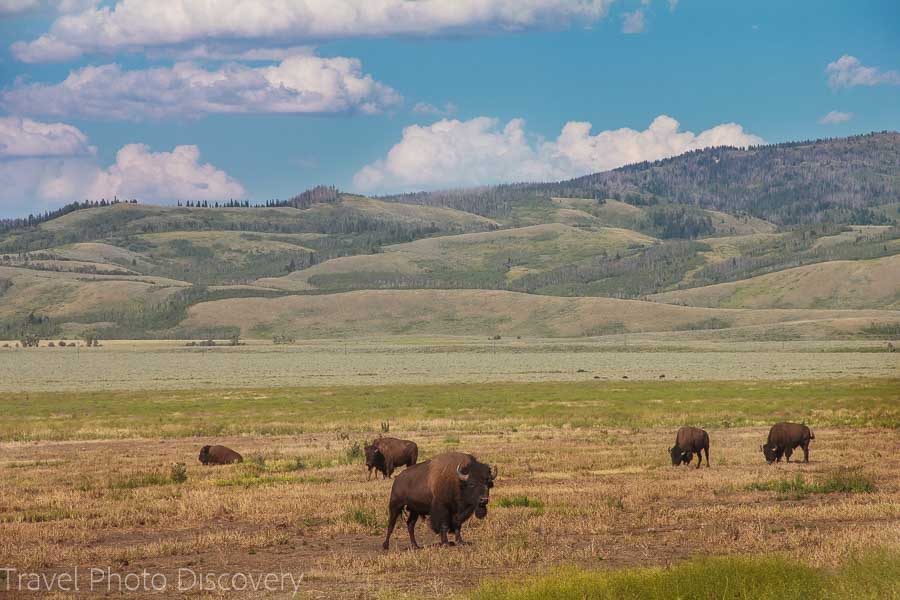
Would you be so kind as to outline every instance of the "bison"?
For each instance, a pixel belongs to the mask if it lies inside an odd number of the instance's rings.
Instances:
[[[235,451],[227,447],[219,445],[206,445],[201,448],[199,456],[199,461],[205,465],[222,465],[226,464],[239,463],[243,461],[243,457]]]
[[[404,470],[393,483],[389,505],[389,521],[383,547],[386,551],[397,520],[404,508],[408,511],[407,525],[411,546],[418,549],[414,531],[417,519],[428,515],[431,529],[441,537],[441,546],[448,545],[448,533],[454,533],[457,544],[462,544],[461,527],[473,514],[480,519],[486,518],[490,492],[498,471],[480,462],[473,455],[455,452],[447,452]]]
[[[698,463],[696,468],[700,468],[702,461],[701,451],[705,452],[707,467],[709,467],[709,437],[706,431],[694,427],[684,426],[679,429],[676,436],[675,444],[670,450],[673,467],[683,463],[686,466],[692,462],[694,453],[697,454]]]
[[[807,425],[783,422],[772,426],[769,433],[767,443],[760,447],[768,464],[781,461],[782,455],[789,462],[795,448],[802,447],[804,454],[804,462],[809,462],[809,442],[816,438]]]
[[[418,455],[418,448],[415,442],[387,437],[380,437],[365,446],[365,453],[366,465],[368,469],[367,480],[369,479],[374,468],[376,473],[381,472],[384,478],[390,478],[395,469],[400,466],[412,466],[417,463]]]

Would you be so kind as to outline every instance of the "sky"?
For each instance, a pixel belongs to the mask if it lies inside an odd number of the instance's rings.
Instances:
[[[0,0],[0,217],[20,216],[87,199],[135,198],[142,202],[286,199],[319,183],[345,190],[373,195],[514,181],[559,180],[715,145],[742,146],[900,129],[900,4],[896,0],[724,2],[717,0],[19,0]]]

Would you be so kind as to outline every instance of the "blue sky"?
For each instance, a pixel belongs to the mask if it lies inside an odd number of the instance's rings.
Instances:
[[[513,0],[486,0],[470,11],[459,2],[448,18],[438,1],[403,19],[359,12],[353,20],[328,12],[339,4],[354,10],[360,1],[296,2],[303,9],[294,23],[272,33],[263,13],[225,23],[232,0],[218,0],[220,11],[149,31],[137,0],[95,3],[88,0],[0,0],[2,91],[0,120],[0,216],[20,215],[77,200],[118,195],[153,202],[240,196],[257,201],[288,197],[320,182],[372,194],[528,179],[559,179],[723,142],[736,145],[847,135],[899,127],[900,119],[900,4],[894,1],[830,2],[613,1],[607,0],[529,0],[533,13],[518,12]],[[118,65],[80,84],[62,85],[71,72]],[[405,11],[404,0],[370,0],[386,11]],[[151,4],[163,11],[191,0],[159,0]],[[59,23],[75,19],[80,26],[68,30]]]

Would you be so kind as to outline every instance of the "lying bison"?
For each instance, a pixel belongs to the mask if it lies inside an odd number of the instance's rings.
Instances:
[[[239,463],[243,461],[242,456],[233,450],[224,446],[218,445],[207,445],[202,447],[199,456],[199,461],[205,465],[222,465],[226,464]]]
[[[387,437],[380,437],[365,446],[365,458],[368,471],[367,480],[369,479],[374,468],[376,473],[381,472],[384,478],[390,478],[395,469],[400,466],[412,466],[417,463],[418,455],[418,448],[415,442]]]
[[[498,472],[469,454],[448,452],[411,467],[402,472],[393,483],[389,505],[389,521],[383,547],[386,551],[397,520],[404,508],[408,511],[407,525],[411,546],[418,549],[414,532],[417,519],[428,515],[431,529],[440,535],[442,545],[448,545],[448,533],[455,533],[456,544],[462,544],[461,527],[473,514],[480,519],[486,518],[490,492]]]
[[[807,425],[781,422],[771,427],[766,445],[760,447],[765,457],[767,463],[780,462],[783,455],[789,463],[795,447],[802,447],[804,454],[804,462],[809,462],[809,442],[816,438]]]
[[[702,461],[701,451],[705,452],[707,467],[709,467],[709,437],[706,431],[693,427],[686,426],[680,428],[677,433],[675,444],[670,450],[673,467],[681,464],[688,465],[692,462],[694,453],[697,454],[698,463],[696,468],[700,468]]]

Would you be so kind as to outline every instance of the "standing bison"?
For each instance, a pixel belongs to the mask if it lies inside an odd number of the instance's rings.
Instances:
[[[789,463],[795,447],[802,447],[804,454],[804,462],[809,462],[809,442],[816,438],[807,425],[781,422],[773,426],[770,430],[766,444],[760,448],[764,454],[767,463],[780,462],[783,455]]]
[[[701,451],[705,452],[707,468],[709,465],[709,437],[706,431],[694,427],[684,426],[679,429],[676,436],[675,445],[670,449],[670,453],[673,466],[677,466],[680,464],[688,465],[692,462],[694,453],[696,453],[698,462],[696,468],[700,468],[702,461]]]
[[[387,437],[376,438],[372,444],[368,444],[364,447],[367,470],[367,481],[375,469],[376,473],[381,472],[384,478],[390,478],[395,469],[400,466],[412,466],[417,463],[418,455],[418,448],[415,442]]]
[[[386,551],[397,520],[404,508],[408,511],[407,525],[411,546],[418,549],[414,532],[417,519],[428,515],[431,529],[441,537],[441,546],[448,545],[448,533],[454,533],[457,544],[462,544],[461,527],[473,514],[480,519],[486,518],[490,492],[498,472],[469,454],[448,452],[437,456],[428,461],[418,464],[403,471],[393,483],[389,505],[389,521],[383,547]]]
[[[202,447],[199,456],[199,461],[205,465],[222,465],[242,462],[243,458],[240,454],[233,450],[224,446],[218,445],[207,445]]]

